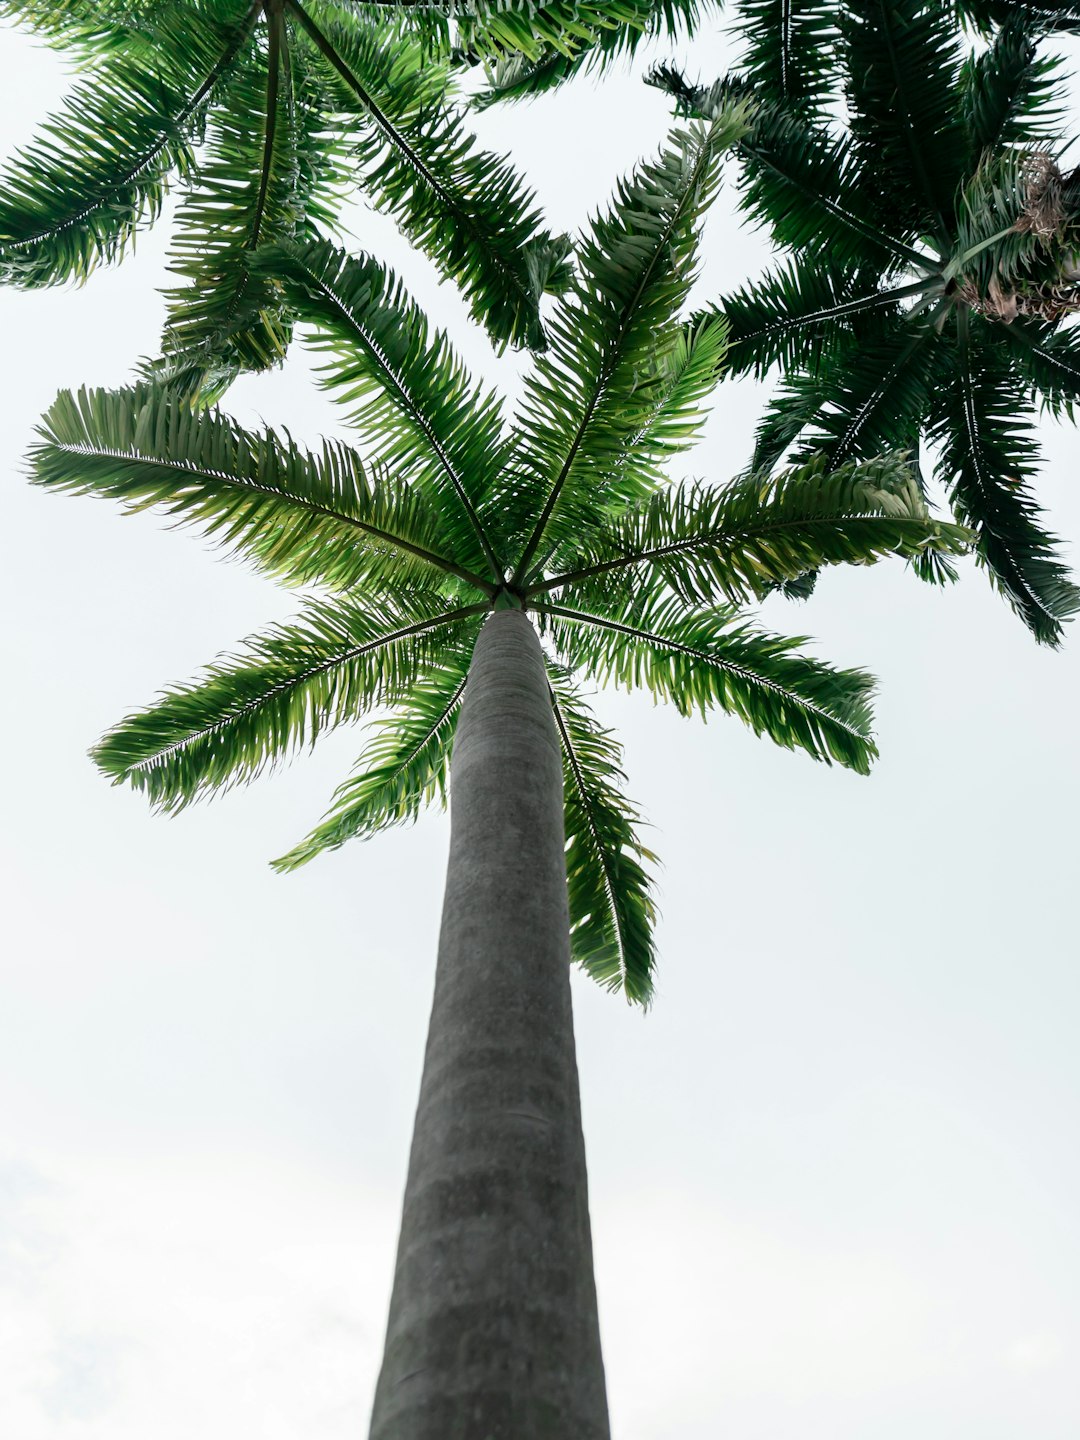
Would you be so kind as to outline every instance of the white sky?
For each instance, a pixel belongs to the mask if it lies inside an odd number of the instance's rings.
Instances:
[[[576,977],[575,992],[599,1289],[615,1440],[1017,1440],[1074,1440],[1080,1432],[1080,1192],[1074,819],[1080,798],[1078,651],[1041,652],[978,575],[940,594],[896,566],[827,575],[806,607],[769,602],[768,623],[817,637],[816,653],[878,674],[881,761],[868,781],[778,750],[721,716],[705,727],[620,693],[597,702],[625,739],[631,784],[663,859],[660,994],[647,1018]],[[20,471],[35,419],[62,385],[123,383],[135,358],[156,351],[166,225],[141,240],[136,258],[75,290],[0,295],[4,373],[0,501],[5,509],[2,899],[5,941],[0,1059],[0,1433],[18,1440],[342,1439],[364,1434],[380,1349],[432,978],[448,824],[438,814],[279,879],[266,864],[308,830],[358,750],[355,732],[339,733],[285,772],[168,823],[96,776],[84,751],[112,721],[292,607],[290,596],[153,518],[31,490]],[[663,99],[627,75],[477,121],[490,145],[513,148],[556,227],[577,227],[636,159],[655,150],[667,125]],[[393,260],[477,368],[512,385],[519,361],[496,362],[455,298],[378,218],[354,212],[356,241]],[[63,87],[57,58],[1,29],[0,152],[26,139]],[[246,422],[286,423],[306,441],[340,424],[297,355],[282,373],[237,384],[227,405]],[[679,472],[722,479],[744,465],[763,392],[726,385],[700,448]],[[761,242],[737,230],[726,193],[709,220],[702,299],[763,268]],[[1076,432],[1048,425],[1041,493],[1063,535],[1080,535]],[[719,41],[702,39],[694,63],[707,76],[724,67]]]

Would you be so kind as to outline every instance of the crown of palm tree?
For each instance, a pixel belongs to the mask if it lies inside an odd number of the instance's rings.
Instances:
[[[158,504],[288,582],[323,586],[295,623],[273,628],[109,733],[94,752],[102,770],[143,790],[166,811],[252,776],[322,732],[382,705],[391,707],[324,821],[276,865],[286,870],[346,841],[412,817],[445,787],[450,747],[474,641],[492,607],[530,610],[548,643],[552,702],[564,749],[568,881],[575,957],[601,982],[643,1001],[651,989],[653,898],[634,808],[623,795],[619,745],[592,717],[574,676],[644,687],[685,714],[720,707],[783,745],[865,772],[875,751],[869,736],[870,677],[798,654],[799,641],[762,632],[739,609],[824,563],[870,563],[896,553],[928,570],[963,546],[962,532],[932,523],[903,456],[841,467],[827,476],[816,462],[778,477],[660,487],[663,463],[692,442],[724,360],[726,322],[715,316],[689,325],[677,319],[694,272],[697,227],[716,185],[719,152],[745,129],[740,106],[674,134],[660,156],[628,179],[582,241],[579,278],[555,311],[549,351],[536,360],[520,411],[507,427],[497,398],[474,382],[382,265],[318,242],[277,249],[260,261],[282,277],[327,361],[323,377],[366,442],[368,459],[337,443],[311,455],[274,431],[252,434],[218,412],[194,412],[161,384],[60,396],[44,422],[33,465],[40,484],[117,498],[131,511]]]
[[[212,398],[242,369],[262,369],[280,360],[289,339],[292,315],[276,276],[249,263],[259,245],[309,240],[334,223],[346,194],[357,184],[396,220],[404,234],[462,287],[475,315],[497,343],[543,347],[539,297],[566,286],[566,241],[543,230],[530,193],[506,160],[479,149],[451,101],[453,70],[465,57],[493,68],[553,51],[570,69],[634,46],[641,36],[691,27],[707,0],[621,0],[615,5],[559,0],[542,8],[484,0],[412,5],[317,0],[0,0],[0,18],[23,23],[81,63],[83,73],[66,106],[0,177],[0,279],[28,287],[84,278],[97,262],[115,260],[160,212],[171,175],[182,183],[171,267],[186,283],[170,292],[163,362],[153,370]]]
[[[1063,174],[1056,161],[1056,63],[1039,54],[1030,13],[1015,6],[982,54],[965,55],[948,8],[929,0],[780,5],[778,0],[744,0],[742,22],[752,35],[745,72],[707,88],[691,86],[669,68],[652,76],[690,113],[705,115],[747,93],[756,101],[749,131],[739,144],[744,206],[794,258],[718,305],[731,324],[730,366],[735,373],[782,368],[783,381],[758,430],[755,464],[764,466],[821,452],[834,464],[930,440],[957,519],[975,531],[979,561],[1038,639],[1054,645],[1080,602],[1032,493],[1039,452],[1032,425],[1036,403],[1065,414],[1080,395],[1080,337],[1065,321],[1080,308],[1080,176]],[[842,79],[846,119],[836,121],[834,66]],[[764,23],[783,8],[790,23]],[[996,7],[972,5],[989,22]]]

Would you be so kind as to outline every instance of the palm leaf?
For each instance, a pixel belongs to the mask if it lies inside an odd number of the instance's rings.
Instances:
[[[949,488],[955,512],[977,537],[977,550],[991,577],[1039,641],[1056,646],[1062,637],[1062,623],[1080,607],[1080,597],[1057,553],[1057,542],[1044,528],[1042,516],[1028,485],[1038,453],[1037,441],[1023,417],[1023,394],[998,349],[995,332],[988,325],[970,324],[963,313],[959,318],[959,341],[950,382],[936,390],[930,432],[942,449],[937,471]]]
[[[899,301],[923,292],[925,281],[891,288],[879,286],[877,275],[829,265],[827,259],[792,261],[721,301],[717,305],[730,324],[729,368],[733,374],[752,373],[762,379],[774,365],[816,373],[831,359],[833,350],[856,334],[856,319],[863,336],[870,321],[877,331],[899,319]]]
[[[1054,416],[1073,418],[1073,405],[1080,401],[1080,335],[1076,327],[1055,332],[1048,326],[1042,327],[1026,322],[1015,322],[998,332],[1010,347],[1012,360],[1015,370],[1027,388],[1032,400],[1036,399]]]
[[[736,7],[739,19],[737,29],[746,42],[741,63],[757,97],[782,106],[808,120],[818,123],[826,119],[836,73],[839,37],[836,0],[742,0]]]
[[[750,127],[738,142],[738,153],[744,162],[742,205],[756,221],[770,229],[777,244],[818,256],[827,255],[830,263],[890,267],[898,263],[926,267],[926,257],[880,225],[859,176],[848,141],[773,104],[755,101],[750,112]],[[650,73],[647,82],[673,96],[680,113],[707,118],[735,101],[753,99],[753,89],[737,77],[720,80],[710,87],[691,85],[673,66],[661,64]]]
[[[413,478],[439,510],[459,563],[475,570],[489,569],[497,582],[503,574],[477,510],[486,492],[495,484],[505,459],[498,399],[476,387],[441,332],[430,336],[426,319],[387,269],[368,257],[351,257],[321,241],[288,250],[264,250],[260,263],[285,282],[306,323],[315,327],[314,345],[328,357],[323,382],[350,408],[350,420],[379,446],[379,460],[389,469]]]
[[[962,18],[985,33],[1011,22],[1024,23],[1031,33],[1080,31],[1080,4],[1075,0],[955,0],[956,8]]]
[[[932,234],[939,246],[947,252],[954,194],[964,172],[966,152],[956,86],[960,58],[955,29],[945,7],[927,4],[925,0],[867,0],[842,10],[845,57],[846,93],[856,166],[867,179],[866,195],[877,195],[901,228],[917,235]]]
[[[681,332],[674,322],[692,281],[700,219],[716,188],[720,155],[744,128],[741,108],[718,112],[712,122],[675,132],[656,161],[640,167],[629,180],[620,183],[611,211],[596,218],[579,251],[580,272],[571,298],[561,303],[551,323],[552,344],[529,376],[519,424],[518,451],[535,484],[522,495],[535,520],[514,577],[517,584],[528,574],[538,548],[574,532],[608,502],[640,493],[652,480],[626,464],[627,448],[654,423],[658,396],[667,389],[666,355],[680,343]],[[597,487],[599,476],[609,477],[610,483]]]
[[[351,148],[367,188],[413,242],[459,284],[476,318],[498,343],[542,348],[545,342],[538,310],[542,294],[563,290],[569,278],[566,241],[541,230],[533,199],[508,160],[478,149],[458,115],[437,100],[422,75],[422,56],[416,48],[404,55],[397,44],[380,44],[377,32],[365,32],[354,26],[329,25],[325,34],[297,0],[290,0],[290,12],[295,15],[324,67],[332,67],[339,106],[349,114]]]
[[[476,634],[463,627],[455,643],[444,643],[389,718],[374,722],[374,738],[368,743],[353,774],[335,790],[329,813],[307,838],[272,864],[280,872],[292,870],[354,838],[366,838],[391,825],[414,821],[426,804],[445,801],[451,750]]]
[[[338,159],[316,103],[321,97],[312,83],[304,54],[288,54],[282,17],[271,16],[267,51],[255,50],[237,66],[229,83],[228,104],[216,108],[208,126],[208,153],[199,168],[198,180],[179,209],[171,269],[189,282],[185,288],[172,290],[164,346],[168,362],[215,371],[263,370],[282,361],[290,335],[291,317],[273,277],[254,273],[248,261],[258,246],[311,235],[313,223],[332,225],[336,211],[331,199]]]
[[[276,626],[248,640],[243,652],[210,665],[200,682],[166,691],[153,708],[130,716],[102,739],[92,754],[103,773],[145,792],[156,808],[173,812],[204,796],[249,781],[332,728],[355,719],[374,706],[401,701],[444,643],[486,605],[444,610],[438,595],[400,592],[391,600],[355,602],[338,596],[332,605],[309,600],[298,622]]]
[[[977,165],[984,150],[1009,145],[1026,146],[1044,144],[1053,137],[1062,112],[1048,104],[1060,75],[1060,61],[1039,54],[1031,25],[1022,15],[1013,14],[986,51],[968,57],[960,71],[959,80],[963,122],[968,139],[967,169]]]
[[[801,748],[817,760],[840,763],[864,774],[877,752],[870,738],[872,678],[862,671],[837,670],[797,652],[804,639],[769,635],[744,622],[730,606],[710,606],[690,611],[678,597],[644,588],[624,603],[621,614],[593,612],[561,604],[547,604],[540,613],[560,654],[569,664],[583,668],[601,683],[608,679],[627,688],[646,688],[658,700],[669,702],[683,715],[718,708],[740,717],[755,732],[788,749]]]
[[[637,834],[641,817],[625,795],[621,748],[611,732],[599,726],[567,672],[549,663],[553,707],[563,749],[567,872],[572,957],[592,978],[609,990],[620,990],[629,1000],[646,1006],[652,994],[655,953],[653,934],[656,912],[648,866],[656,857],[641,844]]]
[[[213,92],[233,64],[249,34],[257,7],[235,0],[228,22],[214,15],[222,6],[192,5],[187,15],[178,8],[158,21],[161,51],[111,54],[75,87],[65,110],[46,123],[40,136],[18,155],[0,179],[0,279],[27,287],[84,279],[98,262],[118,259],[138,231],[160,213],[168,173],[175,168],[188,175],[194,163],[190,144]]]
[[[842,564],[868,565],[893,555],[919,563],[926,571],[928,556],[946,557],[965,552],[967,536],[955,527],[932,523],[919,485],[905,456],[898,456],[846,465],[827,474],[824,458],[774,477],[753,473],[721,488],[697,485],[666,488],[615,518],[583,548],[568,572],[537,587],[537,595],[568,588],[591,609],[601,603],[610,581],[632,588],[656,575],[687,604],[707,604],[722,595],[731,605],[751,603],[823,566]]]
[[[807,460],[821,451],[836,467],[855,457],[867,458],[889,451],[917,451],[919,423],[927,411],[945,347],[932,319],[923,318],[831,353],[829,365],[815,375],[797,374],[787,379],[772,400],[758,431],[754,465],[768,469],[797,438],[801,442],[794,453],[797,460]]]
[[[158,505],[181,523],[195,525],[227,547],[255,560],[259,567],[297,585],[314,581],[338,589],[430,585],[442,575],[453,575],[483,587],[485,582],[454,565],[443,553],[439,522],[418,492],[388,477],[371,478],[348,448],[325,441],[321,456],[312,455],[271,430],[253,435],[226,415],[194,412],[167,387],[144,385],[121,391],[62,392],[43,419],[31,458],[35,482],[47,487],[115,499],[131,512]]]

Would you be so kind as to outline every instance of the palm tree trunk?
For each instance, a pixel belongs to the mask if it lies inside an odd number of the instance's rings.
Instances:
[[[410,1161],[383,1365],[374,1403],[370,1440],[608,1440],[609,1432],[595,1293],[569,983],[569,946],[560,752],[539,639],[523,611],[493,611],[477,641],[454,747],[451,775],[451,840],[433,1007]]]

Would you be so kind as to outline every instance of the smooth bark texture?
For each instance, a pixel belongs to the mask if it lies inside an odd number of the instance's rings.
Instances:
[[[385,1354],[374,1405],[370,1440],[608,1440],[609,1431],[597,1316],[570,995],[561,759],[539,639],[525,613],[493,611],[477,642],[454,748],[451,776],[451,842],[434,999],[407,1183]]]

